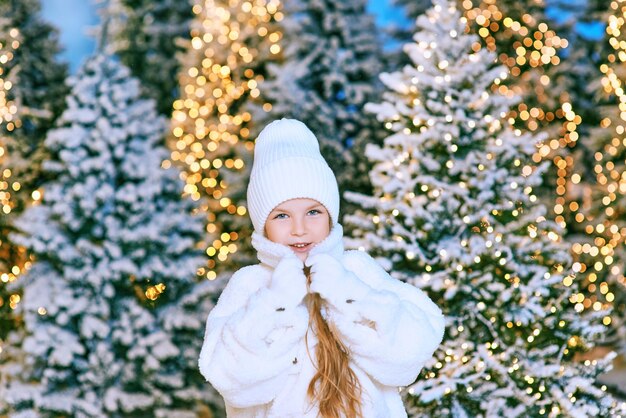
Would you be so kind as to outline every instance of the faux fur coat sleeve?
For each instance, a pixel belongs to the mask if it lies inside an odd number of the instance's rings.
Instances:
[[[334,323],[344,342],[348,345],[354,362],[373,379],[386,386],[403,386],[411,384],[442,341],[445,325],[444,318],[441,311],[424,292],[415,287],[392,278],[372,257],[362,251],[348,251],[340,264],[328,257],[310,260],[318,277],[314,277],[312,286],[327,302],[326,319]]]
[[[202,374],[220,393],[228,404],[236,408],[244,408],[270,403],[285,384],[285,374],[296,373],[300,365],[294,362],[300,342],[303,340],[308,324],[308,313],[301,301],[303,295],[298,293],[276,292],[268,285],[272,276],[272,271],[259,265],[244,268],[235,273],[222,293],[216,306],[208,316],[204,341],[199,360],[199,367]]]

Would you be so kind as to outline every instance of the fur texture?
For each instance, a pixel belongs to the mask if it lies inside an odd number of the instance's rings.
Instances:
[[[253,241],[262,264],[243,268],[234,274],[208,318],[205,339],[199,361],[200,371],[224,397],[229,418],[258,417],[302,418],[317,417],[316,405],[309,405],[306,390],[316,370],[307,353],[304,337],[309,319],[298,280],[302,271],[297,262],[285,262],[294,254],[288,247],[276,244],[257,234]],[[335,224],[328,238],[313,249],[306,264],[311,266],[311,289],[319,293],[326,302],[325,317],[335,325],[353,357],[351,366],[363,387],[363,415],[367,418],[405,418],[406,414],[397,389],[414,381],[425,363],[432,355],[442,340],[445,322],[440,310],[421,290],[393,279],[365,252],[343,250],[341,225]],[[308,337],[309,352],[314,353],[317,340]],[[294,286],[284,286],[292,281]]]

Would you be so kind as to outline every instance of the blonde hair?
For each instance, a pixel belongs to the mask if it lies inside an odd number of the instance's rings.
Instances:
[[[309,384],[307,393],[311,401],[316,401],[319,406],[319,416],[323,418],[362,418],[361,405],[362,388],[356,375],[349,365],[350,359],[349,351],[339,337],[334,325],[325,321],[321,313],[323,302],[319,294],[308,294],[309,320],[309,329],[314,331],[318,339],[318,344],[316,350],[316,373]],[[306,272],[309,284],[310,278],[308,268]],[[307,339],[309,330],[304,338]]]

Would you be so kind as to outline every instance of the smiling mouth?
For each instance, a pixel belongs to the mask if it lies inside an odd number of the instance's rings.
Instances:
[[[290,247],[296,251],[301,252],[306,251],[310,248],[312,244],[310,243],[299,243],[297,244],[290,244]]]

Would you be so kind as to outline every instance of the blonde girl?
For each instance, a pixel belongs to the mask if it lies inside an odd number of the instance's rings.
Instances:
[[[228,418],[315,418],[402,418],[407,416],[397,388],[412,383],[442,340],[444,319],[439,308],[420,290],[392,278],[364,251],[343,251],[343,230],[338,222],[339,195],[335,176],[321,155],[316,137],[304,124],[295,120],[283,119],[267,125],[257,139],[253,166],[248,191],[248,207],[255,231],[252,238],[260,263],[240,269],[233,275],[208,318],[204,342],[199,361],[200,372],[224,397]]]

